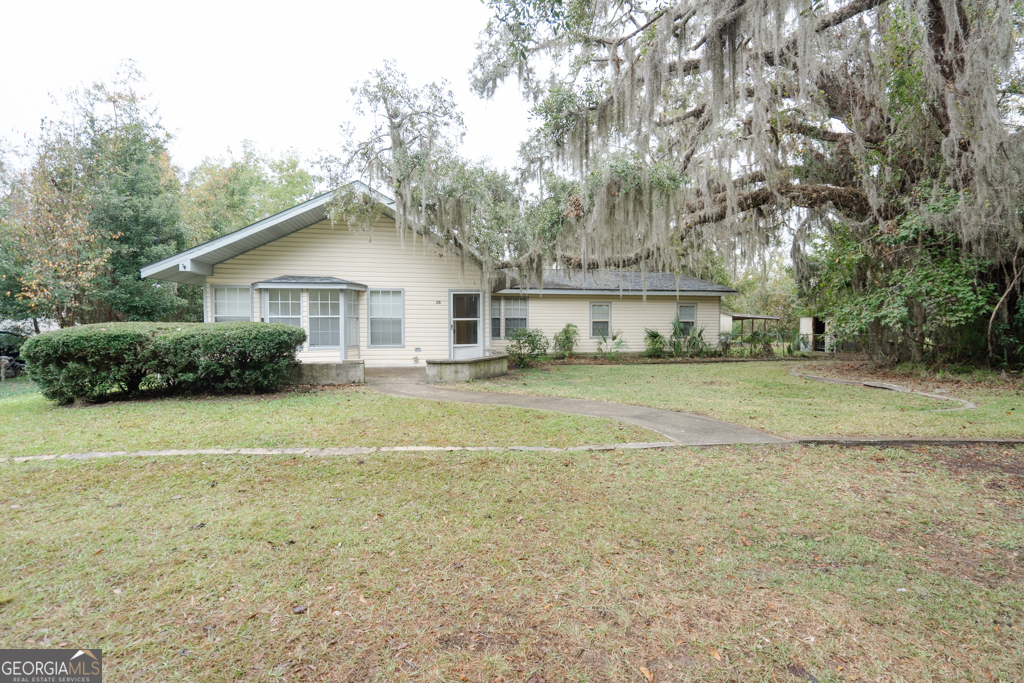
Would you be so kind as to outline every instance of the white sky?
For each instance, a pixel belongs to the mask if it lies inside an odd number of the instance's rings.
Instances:
[[[318,151],[336,151],[340,142],[339,125],[348,120],[359,125],[351,108],[350,87],[388,60],[394,60],[414,86],[447,78],[465,117],[468,131],[462,153],[474,159],[490,158],[497,167],[510,167],[530,126],[527,103],[522,100],[513,81],[503,86],[492,101],[482,101],[470,92],[468,72],[475,55],[475,44],[490,15],[480,0],[396,0],[387,3],[248,0],[244,2],[181,0],[167,3],[107,0],[64,2],[0,0],[3,27],[0,43],[0,136],[15,144],[37,133],[41,118],[59,111],[52,101],[77,85],[111,80],[121,59],[133,59],[147,80],[139,90],[150,93],[166,127],[177,135],[171,149],[174,163],[188,170],[204,157],[224,154],[229,146],[237,153],[242,140],[253,140],[261,150],[297,149],[305,158],[316,158]]]

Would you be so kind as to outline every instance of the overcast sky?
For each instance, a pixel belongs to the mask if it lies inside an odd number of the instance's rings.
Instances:
[[[465,117],[468,130],[462,152],[474,160],[488,156],[497,167],[510,167],[529,127],[528,107],[511,81],[491,101],[482,101],[470,92],[468,72],[475,55],[475,44],[490,15],[480,0],[396,0],[389,3],[300,0],[290,2],[186,0],[165,3],[105,0],[63,2],[0,0],[3,27],[0,49],[0,136],[14,142],[36,134],[42,117],[56,114],[54,101],[76,85],[111,79],[123,59],[133,59],[147,79],[141,90],[151,94],[166,127],[176,134],[171,153],[176,164],[188,170],[204,157],[224,154],[229,146],[237,152],[242,140],[252,140],[262,149],[280,151],[294,146],[305,158],[316,157],[319,150],[335,151],[340,141],[339,124],[354,119],[349,88],[387,60],[394,60],[415,86],[447,78]]]

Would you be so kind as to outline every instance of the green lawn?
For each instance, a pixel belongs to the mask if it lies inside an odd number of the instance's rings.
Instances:
[[[29,380],[27,376],[23,375],[13,379],[7,379],[0,383],[0,399],[23,394],[34,393],[37,391],[34,383]]]
[[[293,456],[156,457],[6,464],[0,483],[5,539],[0,557],[0,647],[101,647],[109,680],[502,681],[617,682],[678,681],[1019,681],[1024,653],[1024,506],[1024,450],[905,450],[745,447],[633,452],[562,453],[380,454],[356,458]],[[106,406],[67,414],[101,415],[124,407]],[[288,412],[266,413],[265,431]],[[295,408],[292,397],[261,404]]]
[[[602,365],[551,365],[515,372],[501,378],[465,384],[465,389],[604,400],[695,413],[760,429],[781,436],[839,436],[1002,437],[1019,438],[1024,436],[1024,386],[933,382],[931,388],[946,386],[949,394],[973,401],[979,408],[972,410],[948,411],[960,404],[876,389],[827,384],[789,375],[795,364],[782,362],[722,364]]]
[[[57,406],[31,390],[31,385],[22,381],[19,392],[0,399],[0,455],[9,456],[119,450],[221,448],[267,448],[422,445],[491,446],[535,445],[556,447],[636,441],[664,441],[663,435],[631,425],[603,419],[503,407],[477,406],[399,398],[379,394],[369,389],[332,389],[302,393],[293,391],[261,396],[164,399],[100,404],[83,407]]]

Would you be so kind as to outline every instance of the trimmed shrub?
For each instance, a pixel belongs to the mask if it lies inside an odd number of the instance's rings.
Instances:
[[[48,399],[61,403],[67,403],[80,398],[94,400],[114,392],[136,392],[147,373],[146,367],[151,358],[152,339],[158,332],[161,326],[144,323],[125,323],[104,325],[89,325],[64,329],[33,336],[23,344],[21,351],[31,378],[39,385],[41,393]]]
[[[30,375],[48,399],[63,403],[81,399],[96,401],[117,393],[136,394],[145,383],[147,388],[171,390],[177,392],[210,391],[215,392],[272,390],[284,383],[289,363],[294,360],[295,349],[305,340],[305,331],[293,326],[248,322],[211,324],[193,323],[116,323],[79,326],[38,335],[27,340],[22,348],[22,356],[27,362]]]
[[[519,368],[525,367],[530,363],[546,356],[549,345],[549,341],[540,330],[524,328],[514,330],[508,334],[509,343],[506,350],[509,356],[510,366]]]
[[[295,350],[307,339],[304,330],[296,326],[250,322],[231,322],[233,323],[201,324],[179,330],[170,330],[154,339],[154,361],[150,367],[151,373],[159,375],[166,386],[185,392],[263,392],[278,389],[285,381],[289,364],[295,360]]]

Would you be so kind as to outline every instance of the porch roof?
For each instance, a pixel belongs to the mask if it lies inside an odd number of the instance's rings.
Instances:
[[[319,289],[349,289],[363,291],[368,289],[367,285],[334,277],[324,276],[295,276],[285,275],[253,283],[253,289],[286,289],[303,288],[308,289],[312,288]]]

